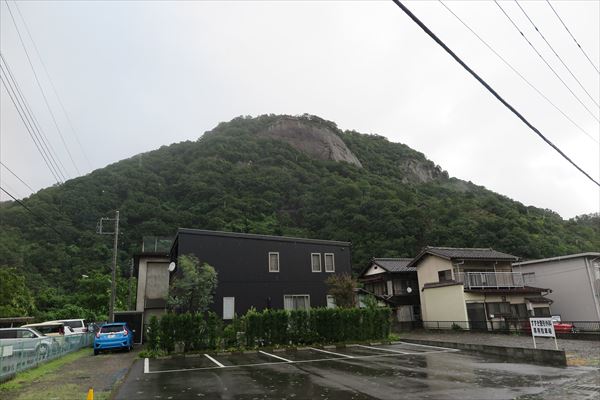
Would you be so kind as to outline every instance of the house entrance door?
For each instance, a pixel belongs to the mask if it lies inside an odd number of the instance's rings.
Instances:
[[[487,326],[486,315],[483,303],[467,303],[467,313],[470,325],[470,330],[487,330]]]

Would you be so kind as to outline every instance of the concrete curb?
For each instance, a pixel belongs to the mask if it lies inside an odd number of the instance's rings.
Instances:
[[[402,339],[400,340],[408,343],[421,344],[432,346],[436,346],[452,348],[468,351],[478,352],[484,354],[499,356],[507,359],[511,361],[522,361],[542,365],[567,366],[567,361],[565,352],[561,350],[554,350],[499,346],[467,343],[460,343],[430,340],[410,339]]]

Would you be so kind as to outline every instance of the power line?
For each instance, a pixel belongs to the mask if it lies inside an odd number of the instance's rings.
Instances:
[[[495,97],[543,140],[549,145],[590,180],[600,187],[600,183],[593,179],[591,176],[575,163],[561,150],[548,139],[511,105],[505,100],[484,80],[475,72],[459,57],[421,21],[405,6],[398,0],[393,0],[393,2],[439,45],[467,71],[489,91]]]
[[[1,52],[0,54],[0,59],[4,62],[6,71],[5,72],[5,76],[8,71],[9,83],[13,83],[16,93],[17,99],[20,99],[23,106],[24,112],[29,118],[31,124],[32,124],[34,135],[37,131],[38,138],[45,148],[50,158],[54,163],[56,170],[62,178],[63,182],[65,180],[66,170],[62,162],[58,156],[51,143],[43,132],[39,123],[20,88],[16,79],[11,70],[10,66]]]
[[[500,5],[497,0],[494,0],[495,3],[517,31],[518,31],[523,38],[530,46],[546,65],[554,74],[565,87],[575,98],[588,112],[596,121],[600,122],[600,120],[595,115],[571,89],[555,70],[547,61],[521,30],[512,19]]]
[[[0,160],[0,165],[4,167],[6,169],[22,183],[29,189],[33,192],[34,192],[34,189],[32,188],[7,166],[3,163]]]
[[[0,62],[0,71],[4,73],[5,79],[2,81],[27,130],[47,165],[51,171],[58,183],[64,182],[64,175],[61,171],[52,153],[54,149],[46,143],[44,135],[37,123],[37,120],[31,111],[15,79],[7,62],[2,53],[0,53],[0,60],[4,62],[4,68]]]
[[[597,139],[579,125],[556,105],[543,93],[528,80],[515,68],[501,55],[467,24],[441,0],[438,0],[443,6],[475,36],[507,66],[525,82],[529,86],[534,90],[553,107],[584,134],[597,143],[599,143]]]
[[[577,46],[581,51],[595,70],[600,74],[600,71],[592,61],[583,48],[579,43],[571,32],[566,25],[563,20],[557,12],[552,5],[549,0],[546,0],[546,1],[565,29],[569,34],[574,41]]]
[[[1,79],[2,82],[7,90],[7,92],[21,119],[26,129],[43,159],[47,167],[50,171],[54,178],[58,183],[62,183],[60,176],[56,171],[54,167],[49,160],[49,157],[46,152],[43,148],[41,141],[36,135],[31,126],[31,122],[24,116],[25,112],[22,105],[18,101],[17,97],[13,88],[10,82],[6,83],[7,79]],[[4,73],[5,78],[7,75],[0,63],[0,71]]]
[[[53,121],[54,125],[58,132],[63,145],[78,175],[82,175],[81,174],[64,139],[64,138],[56,120],[55,116],[50,106],[47,98],[38,77],[26,47],[15,19],[11,9],[7,1],[5,1],[10,15],[16,30],[22,47],[25,52],[28,62],[33,72],[38,88],[39,88],[45,103],[49,111]]]
[[[517,0],[515,2],[519,8],[523,13],[544,41],[567,70],[573,78],[578,83],[581,88],[598,108],[600,105],[596,101],[585,88],[583,85],[566,64],[564,61],[558,54],[553,47],[532,20],[526,12],[522,7]]]
[[[60,236],[62,237],[62,234],[54,227],[47,223],[45,219],[37,214],[28,207],[14,196],[3,188],[4,187],[0,187],[0,189],[15,201],[33,215],[41,222],[48,227],[54,231]]]
[[[18,3],[14,0],[14,4],[21,19],[28,35],[33,45],[35,51],[39,59],[53,91],[64,114],[73,134],[80,149],[90,169],[93,168],[86,153],[80,141],[71,119],[59,95],[55,85],[42,58],[38,48],[34,39],[29,29],[25,19],[22,14]]]

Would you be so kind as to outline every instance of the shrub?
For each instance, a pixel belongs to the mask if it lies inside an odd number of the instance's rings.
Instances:
[[[151,351],[155,351],[159,349],[159,324],[158,320],[156,316],[152,316],[147,329],[146,338],[148,345],[148,349]]]
[[[183,351],[225,348],[256,347],[267,345],[302,345],[388,338],[391,330],[391,310],[386,307],[373,307],[364,309],[352,308],[316,308],[308,310],[297,310],[291,311],[266,309],[260,312],[252,308],[241,318],[236,315],[228,325],[223,328],[223,322],[216,313],[210,312],[205,315],[187,313],[178,315],[169,313],[164,315],[158,323],[155,317],[151,319],[148,331],[149,351],[161,350],[169,353],[174,351],[176,343],[183,343]]]

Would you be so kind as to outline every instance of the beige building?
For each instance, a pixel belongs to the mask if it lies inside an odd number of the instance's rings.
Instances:
[[[418,279],[422,317],[425,328],[451,328],[454,324],[466,329],[495,329],[505,328],[520,319],[526,319],[531,316],[550,316],[550,300],[544,296],[551,290],[526,285],[521,272],[513,270],[512,263],[518,261],[517,257],[488,248],[466,248],[426,247],[407,267],[416,267]]]
[[[166,312],[169,286],[169,267],[170,259],[165,253],[151,252],[134,254],[134,264],[137,268],[137,275],[138,283],[137,288],[136,307],[135,311],[142,312],[144,325],[149,323],[150,318],[153,316],[159,317]]]

